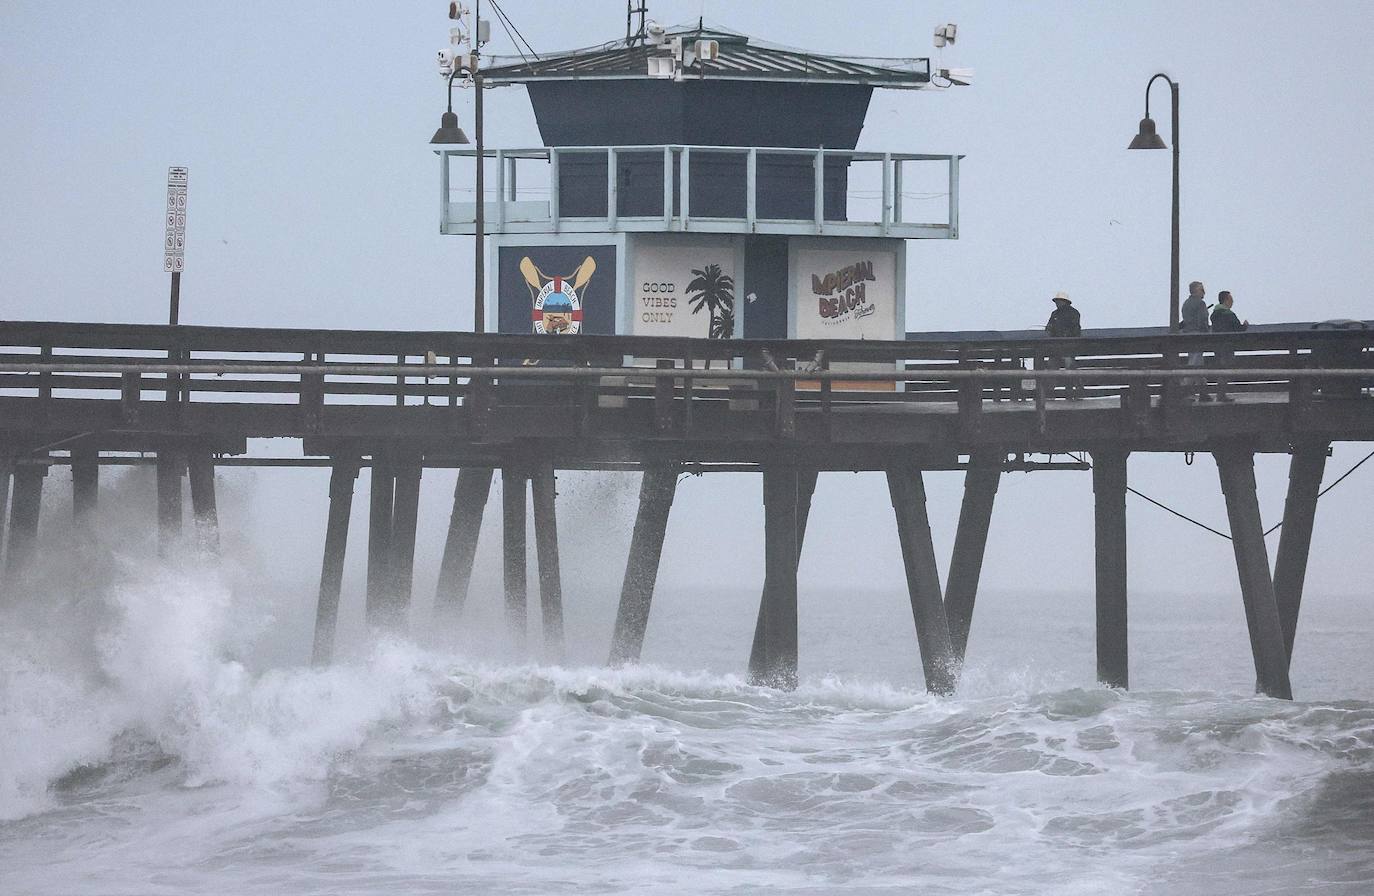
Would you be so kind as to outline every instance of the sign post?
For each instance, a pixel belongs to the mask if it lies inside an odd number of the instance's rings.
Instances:
[[[179,297],[181,273],[184,267],[185,231],[186,226],[188,169],[184,167],[170,167],[168,171],[164,265],[164,271],[171,273],[169,324],[177,325],[179,317]]]

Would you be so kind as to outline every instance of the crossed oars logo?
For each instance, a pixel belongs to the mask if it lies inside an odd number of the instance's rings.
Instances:
[[[570,335],[579,333],[583,317],[581,293],[595,272],[597,263],[589,255],[569,277],[545,275],[527,255],[520,262],[519,269],[531,291],[533,329],[535,333],[555,335],[565,334]]]

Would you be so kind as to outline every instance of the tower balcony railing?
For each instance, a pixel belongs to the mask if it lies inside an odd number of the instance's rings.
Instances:
[[[610,232],[688,232],[952,239],[958,237],[959,156],[808,148],[635,145],[483,150],[481,163],[485,166],[484,227],[487,234]],[[446,234],[475,233],[477,205],[473,189],[477,151],[471,148],[445,147],[435,150],[440,162],[440,231]]]

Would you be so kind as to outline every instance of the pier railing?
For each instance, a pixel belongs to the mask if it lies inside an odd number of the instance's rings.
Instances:
[[[959,155],[802,148],[667,145],[488,149],[482,155],[487,168],[484,225],[487,233],[609,232],[622,231],[806,234],[951,239],[958,236]],[[436,150],[440,163],[440,231],[447,234],[473,234],[477,208],[467,164],[455,172],[455,161],[476,162],[477,150],[446,147]]]
[[[914,338],[906,341],[710,340],[607,336],[556,337],[428,331],[357,331],[11,322],[0,323],[0,397],[119,401],[131,415],[142,402],[294,404],[317,416],[327,406],[366,405],[422,406],[540,402],[540,387],[552,388],[549,400],[565,401],[568,387],[593,406],[639,399],[748,402],[754,407],[794,402],[801,410],[949,401],[965,411],[988,402],[1057,402],[1070,397],[1065,385],[1078,385],[1076,397],[1145,406],[1199,377],[1226,379],[1230,393],[1279,393],[1293,398],[1358,396],[1374,378],[1374,330],[1319,330],[1303,324],[1266,332],[1200,336],[1162,333],[1065,339],[1023,334],[984,339]],[[1209,358],[1202,370],[1186,366],[1186,353],[1201,351]],[[1058,366],[1065,356],[1075,359],[1072,370]]]

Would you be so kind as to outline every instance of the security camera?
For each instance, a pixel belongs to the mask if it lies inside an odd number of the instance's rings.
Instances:
[[[937,48],[942,48],[948,44],[952,44],[956,43],[957,26],[952,23],[936,27],[934,34],[934,46]]]
[[[954,85],[961,86],[970,86],[974,75],[974,70],[971,68],[951,68],[949,69],[941,69],[938,74]]]
[[[465,10],[459,2],[450,2],[448,8],[448,18],[454,20],[460,19],[465,12]]]
[[[448,78],[453,75],[455,63],[455,56],[454,51],[450,48],[446,47],[439,50],[437,54],[437,60],[439,71],[442,77]]]

